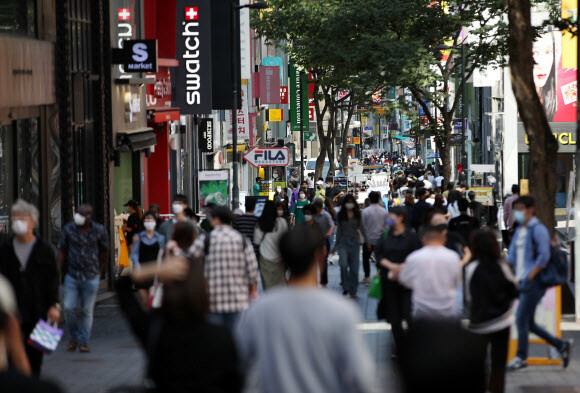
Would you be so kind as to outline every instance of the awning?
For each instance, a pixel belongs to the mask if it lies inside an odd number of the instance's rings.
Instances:
[[[395,138],[400,140],[404,140],[405,138],[405,137],[398,135],[396,135]]]
[[[119,133],[117,137],[117,145],[120,146],[125,145],[129,147],[130,151],[137,151],[141,150],[157,145],[156,134],[150,130],[145,132],[135,133]]]

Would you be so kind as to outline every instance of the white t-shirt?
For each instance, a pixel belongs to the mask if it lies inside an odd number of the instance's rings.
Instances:
[[[442,183],[442,182],[444,179],[444,177],[443,176],[439,176],[435,178],[435,182],[437,187],[441,187]]]
[[[283,234],[287,231],[288,227],[285,219],[281,217],[277,217],[273,231],[265,234],[257,225],[255,229],[254,242],[259,245],[260,254],[265,258],[273,262],[280,262],[281,257],[278,245],[279,241]]]
[[[403,269],[399,277],[399,283],[413,290],[412,296],[413,314],[414,318],[453,318],[457,317],[456,304],[456,294],[461,282],[461,262],[457,253],[442,246],[426,246],[410,254],[407,258]]]
[[[518,236],[515,240],[516,250],[516,273],[517,281],[519,282],[525,278],[524,255],[525,245],[525,241],[527,233],[527,227],[523,225],[518,232]]]

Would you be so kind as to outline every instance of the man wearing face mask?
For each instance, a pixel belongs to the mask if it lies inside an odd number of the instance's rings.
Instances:
[[[188,207],[188,203],[187,199],[184,195],[180,194],[176,194],[173,200],[172,207],[172,211],[174,215],[174,218],[169,220],[164,221],[158,229],[158,232],[164,236],[166,240],[172,239],[173,226],[175,222],[182,221],[187,221],[194,225],[197,234],[199,229],[195,222],[189,219],[185,213],[185,209]]]
[[[387,210],[380,206],[381,196],[379,192],[374,191],[369,194],[369,198],[371,203],[368,207],[364,208],[362,212],[362,220],[365,236],[365,243],[363,246],[363,268],[365,276],[363,283],[367,283],[370,282],[370,258],[374,248],[386,229]]]
[[[535,217],[536,207],[534,198],[529,196],[522,196],[514,202],[513,218],[518,224],[508,251],[508,261],[514,268],[520,291],[518,308],[516,314],[516,324],[518,332],[518,348],[516,356],[508,365],[509,370],[515,370],[527,367],[528,347],[528,337],[531,332],[543,339],[558,350],[562,357],[564,369],[569,365],[571,346],[571,341],[564,341],[552,335],[534,321],[534,317],[537,306],[547,290],[538,280],[538,275],[549,263],[551,256],[551,247],[550,234],[548,228]]]
[[[313,217],[316,224],[318,224],[324,235],[326,240],[326,248],[324,262],[321,272],[321,285],[326,286],[328,282],[327,265],[328,254],[330,251],[330,242],[329,240],[335,230],[335,226],[331,216],[324,208],[324,203],[322,199],[315,199],[313,204],[316,209],[316,215]]]
[[[71,340],[67,347],[67,351],[75,351],[78,347],[81,353],[91,352],[88,345],[91,333],[93,320],[93,312],[99,285],[99,278],[103,271],[109,255],[109,239],[105,226],[92,221],[93,208],[89,205],[85,204],[80,206],[74,216],[74,222],[67,224],[63,229],[58,246],[58,260],[61,271],[66,265],[66,273],[63,286],[63,299],[66,324]],[[76,310],[80,298],[81,318],[79,326],[77,320]]]
[[[58,302],[58,287],[59,283],[56,259],[51,247],[33,232],[39,217],[39,213],[35,206],[20,199],[12,206],[11,212],[12,230],[14,236],[8,239],[0,248],[0,274],[5,276],[13,286],[20,312],[22,336],[26,342],[39,319],[57,323],[60,318],[60,306]],[[25,344],[25,350],[34,376],[40,376],[43,355],[42,351]]]
[[[301,189],[299,193],[299,199],[295,202],[291,212],[292,220],[293,225],[297,225],[303,223],[305,219],[303,208],[311,202],[306,198],[306,193]]]

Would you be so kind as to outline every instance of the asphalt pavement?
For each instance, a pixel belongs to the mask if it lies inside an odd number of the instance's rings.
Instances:
[[[65,349],[67,341],[66,333],[56,353],[45,357],[43,369],[43,377],[57,382],[69,393],[95,393],[108,392],[115,388],[126,386],[141,386],[146,365],[145,354],[131,334],[129,327],[117,305],[116,300],[112,298],[96,306],[93,333],[90,343],[92,352],[88,354],[67,353]],[[514,373],[509,373],[507,377],[507,393],[580,393],[580,349],[573,352],[573,359],[568,369],[564,371],[561,366],[532,366]],[[380,392],[399,392],[397,379],[390,360],[390,351],[391,335],[387,323],[377,322],[376,313],[377,300],[367,297],[368,285],[360,285],[357,302],[365,320],[360,327],[377,365],[377,383]],[[580,324],[569,321],[563,323],[563,337],[572,338],[580,345]],[[329,289],[340,292],[340,270],[337,264],[329,265]],[[544,354],[547,350],[542,346],[535,346],[532,350],[532,354]],[[372,266],[373,274],[376,267]]]

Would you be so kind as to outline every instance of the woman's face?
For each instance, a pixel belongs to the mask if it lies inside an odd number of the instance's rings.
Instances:
[[[554,56],[553,41],[550,34],[545,34],[535,41],[532,48],[534,61],[533,74],[535,85],[538,88],[543,88],[554,65]]]

